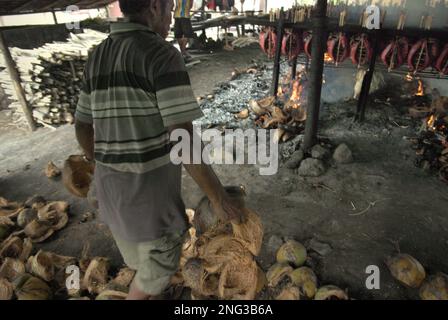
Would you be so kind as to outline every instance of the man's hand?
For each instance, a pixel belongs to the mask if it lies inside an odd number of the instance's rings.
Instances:
[[[231,198],[225,193],[220,200],[215,201],[211,201],[212,210],[218,217],[221,221],[226,222],[233,222],[239,224],[246,222],[246,217],[243,208],[240,207],[239,203]]]

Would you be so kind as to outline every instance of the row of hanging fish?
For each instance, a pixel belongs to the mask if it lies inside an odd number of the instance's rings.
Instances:
[[[407,64],[411,72],[421,72],[428,68],[432,67],[440,73],[444,75],[448,75],[448,43],[443,44],[439,39],[430,38],[426,38],[415,40],[400,36],[384,41],[380,41],[380,58],[390,71]],[[342,64],[345,60],[350,59],[354,65],[360,66],[369,63],[373,55],[373,48],[372,39],[366,34],[354,35],[350,36],[342,32],[330,34],[327,43],[326,61],[335,63],[337,65]],[[282,54],[288,57],[289,60],[293,60],[303,53],[310,57],[313,37],[311,32],[287,31],[282,40]],[[276,31],[272,28],[269,28],[260,33],[260,45],[262,50],[271,58],[275,57],[276,46],[278,38]]]

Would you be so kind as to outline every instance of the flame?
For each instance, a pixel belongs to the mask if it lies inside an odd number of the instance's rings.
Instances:
[[[406,76],[406,80],[409,82],[411,82],[413,79],[413,77],[409,72]]]
[[[333,62],[333,60],[330,55],[326,52],[324,57],[324,61],[329,63]]]
[[[277,96],[281,97],[282,95],[283,97],[283,90],[281,86],[278,87]]]
[[[292,101],[296,101],[300,100],[301,94],[302,94],[303,86],[301,85],[299,80],[297,80],[293,82],[293,84],[292,93],[290,99]]]
[[[435,127],[435,123],[436,119],[435,115],[430,115],[432,116],[428,119],[427,124],[428,128],[429,128],[433,130],[437,129]]]
[[[424,89],[423,82],[420,80],[418,80],[419,85],[418,86],[418,90],[416,94],[416,96],[424,96]]]

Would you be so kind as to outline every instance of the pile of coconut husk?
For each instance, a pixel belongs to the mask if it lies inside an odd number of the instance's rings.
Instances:
[[[423,266],[417,259],[408,254],[400,253],[387,259],[386,264],[390,271],[392,276],[402,285],[410,289],[415,289],[419,290],[419,295],[422,300],[448,300],[448,275],[444,273],[439,272],[429,276],[428,275]]]
[[[192,226],[189,232],[189,237],[184,244],[179,273],[173,280],[173,284],[181,285],[192,289],[191,297],[195,300],[212,299],[235,300],[254,300],[265,286],[266,280],[265,274],[254,259],[260,254],[263,236],[263,228],[258,214],[244,206],[243,194],[244,190],[240,187],[235,188],[227,188],[228,193],[235,199],[239,201],[239,206],[245,215],[246,221],[242,223],[231,222],[227,224],[220,221],[213,213],[207,198],[203,199],[197,209],[188,211],[190,222]]]

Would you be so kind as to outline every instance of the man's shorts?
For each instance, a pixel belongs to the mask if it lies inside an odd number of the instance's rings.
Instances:
[[[138,289],[151,296],[159,296],[169,287],[171,279],[177,272],[179,267],[182,250],[185,238],[185,232],[165,236],[155,241],[140,243],[129,242],[119,238],[114,235],[114,239],[123,258],[128,267],[136,271],[135,280]]]
[[[194,34],[191,21],[189,18],[175,18],[175,24],[174,28],[175,32],[175,38],[177,39],[186,38],[190,39],[194,38]]]

